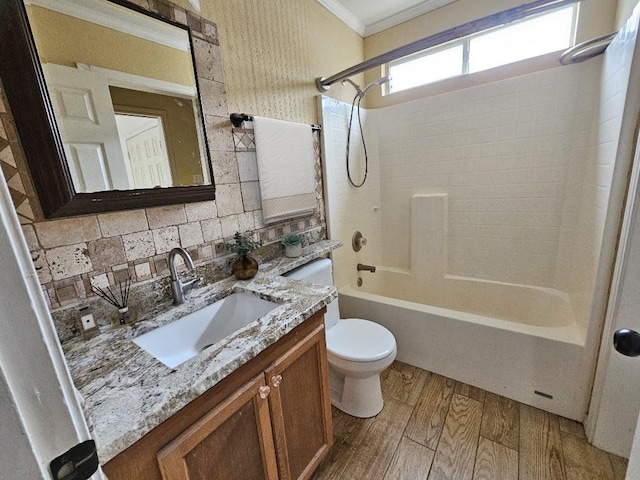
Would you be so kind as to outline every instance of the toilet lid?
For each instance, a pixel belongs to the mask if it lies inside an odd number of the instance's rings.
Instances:
[[[344,360],[360,362],[375,361],[387,357],[395,351],[396,343],[395,338],[391,332],[384,327],[371,321],[360,319],[343,319],[326,331],[326,337],[327,349],[329,353]]]

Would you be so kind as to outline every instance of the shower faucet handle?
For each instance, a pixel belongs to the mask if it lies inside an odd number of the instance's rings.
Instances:
[[[352,237],[352,247],[355,252],[356,252],[360,251],[363,246],[367,245],[367,239],[363,237],[362,233],[359,231],[355,231]]]

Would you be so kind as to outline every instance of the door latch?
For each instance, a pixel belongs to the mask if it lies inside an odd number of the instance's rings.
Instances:
[[[613,341],[615,349],[622,354],[631,357],[635,357],[640,356],[640,333],[629,329],[620,329],[615,332]]]

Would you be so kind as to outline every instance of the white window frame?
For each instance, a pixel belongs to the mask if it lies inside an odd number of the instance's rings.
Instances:
[[[462,52],[462,65],[461,74],[430,82],[428,82],[409,88],[396,91],[391,91],[391,82],[384,85],[383,92],[384,96],[407,91],[412,89],[434,84],[456,78],[486,71],[484,70],[469,74],[470,43],[472,39],[490,32],[502,29],[538,18],[563,9],[569,8],[573,9],[571,29],[571,36],[568,47],[575,46],[580,3],[578,2],[571,5],[565,5],[556,9],[548,11],[538,14],[530,15],[516,21],[480,30],[464,37],[449,41],[406,56],[389,62],[383,66],[383,74],[391,76],[390,71],[392,67],[413,61],[417,59],[437,53],[442,50],[460,45],[463,47]],[[524,61],[537,57],[529,57],[518,61]],[[507,63],[493,68],[499,68],[510,64]]]

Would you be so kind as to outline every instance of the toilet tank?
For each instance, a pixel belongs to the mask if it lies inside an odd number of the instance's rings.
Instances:
[[[288,278],[326,285],[333,285],[332,266],[331,259],[321,258],[312,261],[293,270],[283,275]],[[326,328],[330,328],[336,324],[340,318],[338,305],[338,301],[336,299],[327,306],[327,311],[325,315],[325,324]]]

